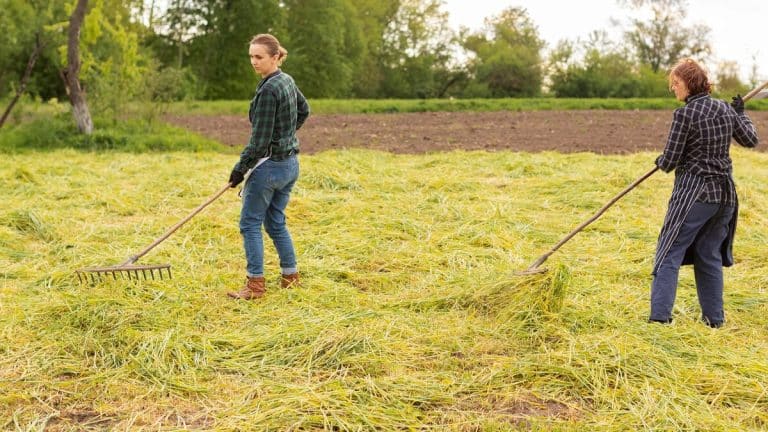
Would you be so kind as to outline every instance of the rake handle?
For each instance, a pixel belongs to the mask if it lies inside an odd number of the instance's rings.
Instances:
[[[162,235],[144,249],[138,253],[129,257],[124,263],[119,266],[123,266],[132,264],[151,250],[165,240],[183,225],[199,213],[206,207],[225,193],[228,189],[232,188],[232,184],[228,183],[226,185],[208,199],[208,200],[201,204],[188,215],[169,229]]]
[[[768,81],[765,81],[760,85],[752,90],[742,98],[745,102],[747,101],[756,95],[762,90],[767,87],[768,87]]]
[[[594,214],[591,218],[582,223],[569,233],[546,253],[539,257],[527,270],[533,270],[539,267],[544,262],[557,250],[568,241],[587,226],[596,220],[610,207],[630,191],[646,179],[652,175],[659,169],[657,165],[632,183],[614,197]]]
[[[235,187],[229,182],[206,201],[200,205],[187,216],[172,227],[167,230],[161,237],[157,238],[154,242],[138,253],[129,257],[121,266],[129,265],[134,263],[148,252],[166,239],[179,228],[191,219],[206,207],[221,196],[229,189]],[[259,158],[255,165],[246,172],[243,179],[243,184],[248,180],[253,171],[269,159],[269,155]]]
[[[607,209],[642,182],[653,174],[659,169],[657,165],[655,167],[636,180],[617,195],[606,204],[596,213],[592,217],[581,224],[568,234],[546,253],[542,255],[531,264],[526,271],[536,270],[542,264],[556,251],[579,232],[600,217]],[[768,80],[746,94],[742,99],[746,102],[757,94],[763,89],[768,86]]]

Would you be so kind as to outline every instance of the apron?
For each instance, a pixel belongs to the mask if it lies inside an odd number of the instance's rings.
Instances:
[[[680,229],[686,217],[702,191],[706,180],[692,174],[683,172],[676,176],[672,194],[669,201],[667,213],[659,236],[652,275],[656,275],[660,265],[667,255],[678,235]],[[738,198],[736,204],[732,218],[729,223],[729,232],[721,247],[722,260],[724,268],[733,265],[732,249],[736,226],[738,210]],[[682,265],[689,265],[694,263],[695,251],[693,243],[686,251]]]

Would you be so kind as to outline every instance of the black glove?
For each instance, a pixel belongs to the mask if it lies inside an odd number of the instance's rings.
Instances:
[[[738,94],[734,97],[732,99],[731,105],[738,114],[743,114],[745,105],[744,106],[744,101],[741,96]]]
[[[239,184],[244,180],[244,174],[237,170],[233,169],[230,175],[229,180],[230,185],[233,189],[235,187]]]

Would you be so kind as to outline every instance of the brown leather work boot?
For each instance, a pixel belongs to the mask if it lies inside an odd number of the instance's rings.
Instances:
[[[298,272],[291,274],[287,275],[283,274],[281,276],[281,288],[288,288],[295,287],[299,285],[299,273]]]
[[[238,292],[227,292],[228,296],[236,299],[251,300],[259,298],[264,295],[266,290],[264,276],[260,277],[247,277],[247,281],[244,287]]]

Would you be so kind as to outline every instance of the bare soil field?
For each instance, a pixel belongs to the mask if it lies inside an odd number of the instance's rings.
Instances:
[[[642,151],[661,151],[664,147],[673,112],[661,110],[615,111],[609,110],[580,110],[575,111],[487,112],[446,112],[377,114],[312,115],[299,132],[302,153],[314,153],[329,149],[366,148],[399,153],[422,153],[460,149],[494,151],[498,150],[529,151],[592,152],[602,154],[624,154]],[[247,143],[251,128],[247,116],[232,116],[166,115],[165,120],[231,146],[241,147]],[[754,111],[749,113],[759,132],[768,130],[768,111]],[[762,145],[758,150],[765,151],[766,146]]]

